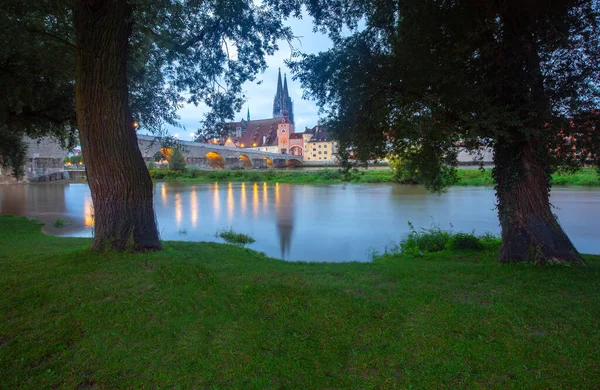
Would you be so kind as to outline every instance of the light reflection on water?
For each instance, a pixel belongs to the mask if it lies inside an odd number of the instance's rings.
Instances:
[[[421,187],[392,185],[304,185],[253,183],[210,183],[206,184],[156,183],[155,188],[155,208],[161,236],[164,240],[217,241],[215,231],[232,226],[238,232],[249,234],[257,240],[248,247],[275,257],[291,260],[320,261],[367,261],[372,250],[382,251],[398,242],[408,231],[408,220],[417,227],[428,227],[434,222],[448,229],[451,223],[455,231],[499,232],[492,188],[456,187],[439,196],[428,193]],[[46,223],[45,230],[52,234],[82,236],[91,236],[93,226],[93,208],[88,187],[84,184],[43,183],[39,184],[0,186],[0,212],[39,218]],[[561,223],[578,249],[585,253],[600,253],[600,189],[558,188],[553,190],[552,200]],[[51,223],[58,218],[64,219],[72,223],[64,228],[54,228]]]

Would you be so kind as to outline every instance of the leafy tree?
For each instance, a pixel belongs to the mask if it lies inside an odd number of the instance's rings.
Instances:
[[[65,158],[65,162],[66,162],[70,163],[74,165],[78,165],[81,163],[83,163],[83,159],[82,155],[73,155],[75,156],[67,157]]]
[[[0,163],[3,168],[12,168],[14,177],[21,177],[24,173],[23,169],[26,157],[26,144],[23,139],[25,135],[33,139],[51,135],[61,141],[66,148],[75,144],[75,120],[74,63],[73,29],[58,19],[69,19],[68,11],[55,2],[39,2],[7,0],[0,3],[0,94]],[[50,14],[56,15],[56,18],[45,18]]]
[[[474,152],[483,146],[493,147],[495,158],[494,174],[502,241],[499,257],[500,262],[577,263],[584,262],[560,226],[549,205],[550,173],[560,167],[576,168],[585,165],[600,165],[599,105],[600,97],[600,15],[598,2],[591,0],[486,0],[428,1],[355,0],[346,2],[313,1],[308,6],[318,25],[331,33],[335,43],[331,50],[315,55],[308,55],[293,64],[296,75],[308,91],[307,96],[317,100],[327,114],[329,126],[337,132],[342,148],[342,157],[348,160],[349,150],[362,161],[393,152],[418,171],[428,187],[438,190],[444,186],[443,173],[453,170],[456,164],[457,142],[462,141]],[[343,32],[345,24],[353,28],[351,35]]]
[[[181,171],[185,170],[185,168],[186,164],[185,159],[179,147],[175,147],[177,148],[174,148],[168,160],[170,170],[176,170]]]
[[[75,106],[78,130],[95,212],[95,233],[92,250],[151,250],[160,248],[152,201],[152,183],[137,144],[134,124],[160,132],[165,123],[174,124],[177,118],[175,112],[184,98],[193,103],[204,102],[215,111],[207,118],[230,117],[242,106],[241,85],[265,66],[264,56],[277,50],[276,39],[290,37],[290,31],[282,26],[282,19],[293,9],[268,2],[258,5],[249,0],[221,1],[121,0],[54,0],[41,5],[32,0],[9,0],[0,4],[0,12],[11,27],[1,29],[7,45],[1,49],[0,65],[4,70],[7,62],[18,80],[33,80],[47,87],[47,94],[37,98],[37,84],[22,90],[17,80],[11,84],[9,77],[1,79],[6,107],[2,107],[2,131],[7,141],[0,140],[0,145],[17,144],[15,135],[24,128],[41,131],[48,123],[55,123],[55,132],[74,130]],[[49,103],[57,100],[56,118],[33,105],[29,110],[17,99],[38,104],[45,110],[55,106]],[[2,163],[17,161],[19,156],[5,155],[2,148]],[[38,64],[34,61],[38,57],[43,60]]]

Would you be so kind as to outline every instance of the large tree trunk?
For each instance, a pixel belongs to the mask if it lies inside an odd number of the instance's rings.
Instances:
[[[128,105],[127,68],[127,50],[130,31],[130,9],[124,0],[76,0],[74,11],[77,50],[76,71],[76,99],[77,119],[82,150],[94,207],[95,227],[93,250],[157,250],[161,248],[152,201],[152,182],[138,146],[135,130]]]
[[[503,263],[514,262],[532,262],[540,264],[557,263],[585,263],[559,224],[551,209],[549,201],[549,185],[547,176],[536,153],[537,147],[534,140],[513,141],[499,140],[495,147],[495,162],[494,175],[497,183],[496,194],[498,202],[498,213],[502,231],[502,242],[499,254],[499,261]]]

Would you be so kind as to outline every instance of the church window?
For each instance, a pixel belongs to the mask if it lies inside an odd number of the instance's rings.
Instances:
[[[314,157],[316,157],[316,154],[311,155]]]

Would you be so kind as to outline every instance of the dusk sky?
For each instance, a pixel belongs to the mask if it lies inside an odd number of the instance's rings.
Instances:
[[[287,72],[288,90],[294,104],[295,128],[303,131],[305,127],[314,127],[318,121],[318,109],[314,102],[302,99],[303,92],[300,86],[300,82],[292,80],[292,76],[285,66],[284,61],[291,58],[291,49],[286,41],[280,41],[279,46],[279,51],[266,59],[268,67],[264,73],[258,74],[256,80],[245,84],[244,89],[247,99],[242,111],[235,115],[235,121],[245,117],[249,107],[252,120],[272,117],[273,99],[276,93],[277,77],[278,68],[281,68],[282,75]],[[299,40],[294,40],[293,44],[296,49],[304,53],[316,53],[326,50],[331,47],[331,41],[326,35],[312,32],[312,18],[305,13],[302,19],[289,19],[286,24],[292,28],[294,34]],[[207,108],[202,105],[196,106],[192,104],[187,104],[178,111],[181,125],[186,129],[170,128],[171,135],[177,134],[181,140],[191,140],[191,133],[197,130]],[[261,81],[260,85],[256,84]]]

